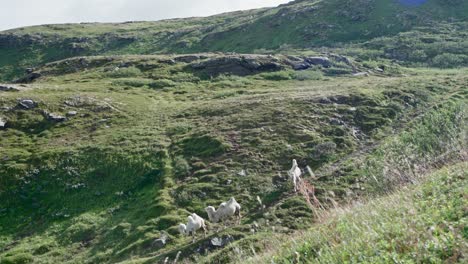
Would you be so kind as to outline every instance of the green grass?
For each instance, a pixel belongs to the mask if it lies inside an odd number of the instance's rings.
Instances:
[[[290,196],[291,185],[285,178],[291,158],[297,158],[302,166],[309,165],[315,170],[352,155],[360,156],[359,150],[374,142],[379,145],[395,128],[406,129],[409,120],[441,102],[457,102],[466,99],[465,87],[466,77],[462,69],[444,71],[413,69],[410,76],[373,76],[366,78],[321,75],[321,69],[295,73],[305,74],[306,78],[295,78],[292,71],[289,80],[270,80],[262,74],[243,77],[222,75],[212,79],[199,79],[179,66],[163,64],[157,71],[151,65],[159,65],[160,56],[122,56],[115,60],[132,63],[140,71],[130,70],[131,75],[109,77],[106,71],[116,65],[101,62],[103,57],[87,58],[88,69],[71,70],[58,64],[45,67],[43,77],[17,93],[3,92],[0,102],[2,107],[15,107],[17,98],[30,98],[39,102],[37,110],[1,110],[0,114],[10,122],[8,129],[0,131],[0,176],[0,196],[3,202],[0,207],[0,260],[5,261],[67,262],[84,261],[109,263],[134,259],[140,261],[161,261],[168,256],[172,259],[180,249],[185,260],[194,262],[204,259],[230,261],[232,247],[206,254],[193,254],[193,248],[198,244],[208,243],[209,239],[199,239],[195,245],[189,245],[189,238],[178,237],[176,227],[191,211],[206,217],[204,210],[207,204],[217,204],[233,195],[242,203],[245,217],[241,225],[227,229],[224,233],[237,237],[234,245],[255,246],[258,253],[269,248],[261,242],[264,237],[275,236],[302,229],[314,222],[314,215],[302,198]],[[352,170],[339,180],[325,177],[316,184],[318,198],[325,199],[327,191],[334,191],[337,200],[345,199],[345,194],[358,178]],[[79,114],[62,123],[54,124],[44,120],[41,109],[61,114],[74,110]],[[150,86],[156,73],[172,81],[172,86],[155,89]],[[152,242],[166,232],[170,235],[170,243],[162,249],[153,248]],[[267,207],[265,212],[259,213],[256,198],[258,194]],[[254,221],[260,223],[261,232],[251,235],[249,230]],[[353,136],[353,127],[363,132],[359,139]],[[216,237],[215,226],[210,225],[210,238]],[[264,225],[267,221],[275,226],[275,233]],[[237,176],[244,168],[247,176]],[[291,123],[291,119],[300,120],[299,125]]]
[[[270,239],[270,252],[256,256],[247,261],[243,260],[239,263],[264,263],[268,262],[281,263],[387,263],[391,262],[406,263],[464,263],[466,259],[467,247],[466,242],[467,236],[466,232],[467,216],[465,208],[466,200],[468,169],[466,162],[458,164],[451,165],[433,172],[423,178],[423,182],[415,186],[403,187],[395,193],[385,197],[336,209],[326,213],[320,223],[308,230],[290,237],[287,243],[282,242],[283,238]]]

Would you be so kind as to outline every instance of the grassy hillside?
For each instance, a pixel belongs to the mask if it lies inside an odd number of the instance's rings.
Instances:
[[[468,3],[456,0],[358,0],[303,1],[272,8],[229,13],[210,17],[113,24],[76,24],[36,26],[0,32],[0,80],[15,82],[0,85],[0,263],[244,263],[248,262],[275,263],[405,262],[462,263],[466,260],[466,211],[463,204],[466,187],[468,64]],[[209,221],[207,238],[199,234],[192,244],[192,238],[180,235],[177,228],[192,212],[208,219],[205,209],[208,205],[216,206],[234,196],[242,206],[242,221],[238,224],[228,222],[227,227]],[[304,184],[296,194],[288,174],[293,158],[304,171],[308,165],[315,174],[303,173]]]
[[[467,214],[464,205],[466,201],[468,168],[466,163],[447,166],[427,176],[421,186],[405,188],[390,196],[365,203],[335,210],[325,215],[321,223],[312,229],[297,235],[294,243],[289,242],[286,246],[280,236],[277,244],[270,240],[270,253],[262,254],[242,263],[268,263],[272,261],[276,263],[341,263],[345,262],[356,263],[387,263],[391,262],[414,263],[466,263],[468,253],[466,227]]]
[[[75,56],[96,55],[184,53],[221,51],[228,52],[270,52],[280,49],[284,51],[292,48],[329,47],[343,47],[347,44],[356,43],[358,48],[365,42],[380,37],[388,37],[384,40],[378,39],[372,42],[372,47],[376,50],[389,41],[392,47],[403,45],[409,56],[388,52],[379,56],[413,62],[446,67],[454,67],[468,64],[467,54],[466,39],[457,32],[466,32],[466,23],[468,16],[468,2],[455,0],[429,0],[420,5],[406,5],[404,1],[386,0],[361,0],[357,1],[341,0],[323,1],[315,0],[295,1],[280,7],[230,13],[204,18],[177,19],[154,22],[129,22],[117,24],[73,24],[36,26],[5,31],[0,33],[0,79],[11,80],[21,75],[26,68],[35,67],[44,63]],[[439,48],[437,44],[447,42],[458,47],[456,51],[445,49],[446,56],[437,59],[433,64],[432,50]],[[399,37],[393,37],[401,32],[416,31]],[[446,64],[447,56],[458,56],[453,58]],[[430,29],[430,38],[424,37]],[[448,23],[445,27],[442,22]]]
[[[321,179],[312,181],[319,199],[326,208],[336,202],[349,200],[364,194],[376,195],[393,187],[395,172],[404,179],[409,167],[383,174],[382,167],[398,166],[403,147],[407,148],[408,162],[417,168],[431,168],[440,156],[448,153],[450,159],[457,159],[460,151],[466,148],[466,140],[463,136],[466,89],[467,78],[463,70],[403,70],[410,75],[398,75],[398,69],[365,77],[354,77],[336,60],[330,68],[315,67],[304,71],[283,70],[254,72],[246,76],[224,74],[210,75],[194,66],[230,56],[204,54],[195,62],[181,62],[178,56],[88,57],[56,62],[37,70],[42,76],[31,83],[17,86],[18,92],[2,92],[0,117],[8,122],[6,129],[0,130],[0,181],[0,238],[0,258],[3,263],[40,262],[157,262],[181,252],[181,258],[188,261],[225,262],[232,261],[231,246],[221,251],[210,243],[213,238],[227,239],[245,249],[274,234],[286,234],[305,228],[316,220],[315,211],[302,196],[294,195],[286,173],[292,158],[296,158],[302,167],[310,165]],[[217,224],[210,224],[209,237],[191,244],[189,238],[179,237],[176,227],[191,211],[206,218],[205,206],[218,204],[234,195],[243,206],[243,222],[216,234]],[[19,99],[33,99],[38,106],[27,110],[17,104]],[[69,117],[65,122],[52,121],[47,113]],[[158,247],[154,240],[167,236],[169,240],[163,248]],[[394,134],[403,136],[398,146],[386,136]],[[256,63],[264,60],[283,61],[282,57],[256,57]],[[266,207],[264,211],[259,211],[257,195]],[[367,66],[355,64],[364,71]]]

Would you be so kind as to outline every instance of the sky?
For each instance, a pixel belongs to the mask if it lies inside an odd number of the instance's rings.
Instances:
[[[113,22],[136,21],[147,20],[151,21],[170,18],[175,18],[197,16],[206,16],[231,11],[273,6],[288,2],[291,0],[0,0],[0,30],[3,30],[25,26],[62,23],[97,22]]]

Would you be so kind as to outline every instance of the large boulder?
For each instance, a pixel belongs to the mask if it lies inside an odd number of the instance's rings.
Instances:
[[[42,77],[42,74],[37,72],[33,72],[15,81],[15,83],[30,83],[39,78]]]
[[[32,109],[36,107],[37,107],[37,103],[33,100],[29,99],[22,99],[18,101],[18,105],[19,107],[27,110]]]
[[[271,56],[261,55],[228,55],[230,56],[217,57],[202,61],[198,63],[194,63],[189,66],[194,70],[201,72],[211,76],[215,76],[223,74],[229,74],[243,76],[254,74],[261,72],[274,71],[279,71],[285,68],[276,57]]]
[[[325,57],[308,57],[305,59],[305,63],[306,62],[313,65],[320,65],[327,68],[330,67],[331,67],[332,64],[329,58]]]

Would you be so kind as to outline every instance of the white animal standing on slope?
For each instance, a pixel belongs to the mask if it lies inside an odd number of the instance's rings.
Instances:
[[[194,214],[188,216],[188,220],[187,225],[181,223],[179,226],[179,232],[183,235],[192,235],[193,237],[193,243],[195,240],[195,234],[198,230],[203,229],[205,237],[206,237],[206,232],[207,232],[205,223],[204,219],[199,216],[196,213],[192,213]]]
[[[240,214],[241,207],[239,203],[232,197],[229,201],[221,203],[218,209],[216,211],[213,206],[209,206],[204,210],[206,211],[211,222],[216,223],[220,221],[223,222],[227,219],[235,215],[237,216],[237,219],[239,223],[241,218],[241,212]]]
[[[302,171],[301,170],[298,166],[296,159],[293,159],[292,166],[288,173],[292,180],[294,185],[294,191],[297,192],[298,186],[301,180]]]

